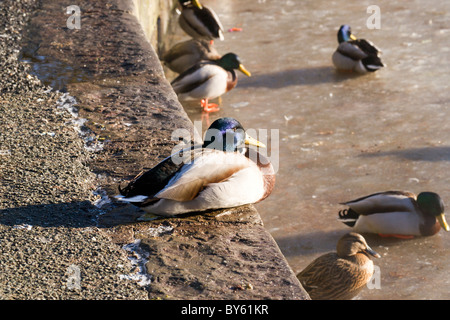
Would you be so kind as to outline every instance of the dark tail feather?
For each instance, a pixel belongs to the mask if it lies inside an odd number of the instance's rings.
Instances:
[[[366,58],[362,59],[362,62],[363,64],[369,72],[373,72],[385,66],[382,62],[380,58],[376,55],[370,55]]]
[[[126,197],[130,196],[131,191],[135,188],[135,184],[138,179],[146,172],[144,171],[142,171],[130,181],[127,186],[126,186],[122,189],[120,185],[118,185],[118,190],[121,195]],[[134,195],[136,195],[135,193]]]
[[[354,226],[356,222],[360,215],[351,209],[345,209],[340,211],[339,212],[339,217],[338,219],[345,224],[350,227],[354,227]]]
[[[119,193],[123,196],[126,196],[126,193],[124,189],[122,189],[120,185],[118,185],[118,189]]]

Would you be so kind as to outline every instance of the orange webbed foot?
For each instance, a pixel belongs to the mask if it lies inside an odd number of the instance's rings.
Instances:
[[[216,112],[220,110],[220,109],[217,104],[211,103],[208,102],[208,99],[202,99],[201,102],[201,106],[203,109],[203,111],[208,113],[212,112]]]
[[[209,104],[209,105],[203,108],[203,111],[208,113],[215,112],[219,111],[220,109],[217,104]]]

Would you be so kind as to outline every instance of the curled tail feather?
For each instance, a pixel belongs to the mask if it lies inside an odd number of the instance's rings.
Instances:
[[[340,210],[339,212],[339,216],[338,220],[339,220],[345,224],[350,227],[354,227],[354,226],[356,222],[360,215],[353,210],[349,208],[349,209]]]

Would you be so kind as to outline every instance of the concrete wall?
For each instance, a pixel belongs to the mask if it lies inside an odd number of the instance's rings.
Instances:
[[[133,13],[138,19],[147,38],[157,52],[159,52],[163,37],[170,31],[171,18],[178,1],[174,0],[132,0],[133,4]]]

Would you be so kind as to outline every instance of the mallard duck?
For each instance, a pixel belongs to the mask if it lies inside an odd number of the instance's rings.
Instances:
[[[381,61],[379,56],[380,52],[371,42],[364,39],[358,39],[352,34],[350,26],[346,25],[342,25],[337,33],[339,45],[335,52],[333,53],[332,58],[333,63],[338,70],[345,71],[354,71],[361,74],[369,72],[373,72],[385,66]]]
[[[346,300],[354,298],[370,280],[374,272],[373,262],[369,257],[369,255],[379,258],[381,256],[368,246],[364,237],[357,233],[352,232],[341,237],[337,244],[337,252],[330,252],[319,257],[312,262],[302,271],[297,276],[302,285],[309,295],[314,300]]]
[[[210,100],[221,96],[235,87],[237,83],[237,76],[234,69],[238,69],[247,76],[251,76],[251,74],[242,64],[238,56],[233,53],[227,53],[219,59],[214,61],[202,61],[198,63],[182,73],[171,82],[172,87],[177,94],[179,99],[183,101],[188,100],[201,100],[201,105],[205,112],[211,112],[219,110],[217,104],[208,103]]]
[[[140,220],[152,219],[153,215],[168,216],[191,212],[199,212],[211,209],[228,208],[258,202],[266,198],[272,191],[275,180],[274,170],[271,163],[254,149],[250,151],[246,146],[253,145],[260,147],[266,146],[249,136],[238,121],[232,118],[220,118],[213,122],[206,133],[203,145],[195,146],[183,150],[170,156],[148,171],[137,176],[122,190],[119,186],[120,195],[115,197],[119,200],[129,202],[143,209],[146,213]]]
[[[444,230],[449,231],[449,227],[445,219],[443,202],[439,195],[433,192],[421,192],[417,196],[413,193],[404,191],[387,191],[373,194],[350,201],[342,203],[350,208],[339,211],[339,219],[348,226],[353,227],[354,232],[369,233],[374,233],[386,236],[391,236],[401,238],[411,238],[415,236],[428,236],[436,234],[442,226]]]
[[[220,54],[217,51],[209,41],[203,40],[192,39],[178,43],[171,48],[162,56],[162,60],[168,68],[177,73],[181,73],[194,65],[202,60],[217,60],[221,58]]]
[[[201,5],[198,0],[178,0],[182,8],[180,16],[178,21],[181,27],[187,34],[196,39],[212,40],[217,39],[224,40],[223,27],[216,13],[210,8]]]

